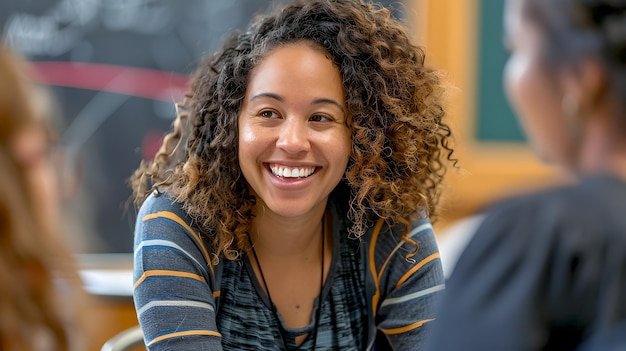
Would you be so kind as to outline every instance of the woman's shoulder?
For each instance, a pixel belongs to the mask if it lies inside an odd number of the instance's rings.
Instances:
[[[397,268],[405,266],[405,270],[409,270],[417,264],[424,264],[430,262],[439,262],[440,260],[438,247],[432,224],[428,218],[422,218],[413,222],[409,228],[402,224],[391,224],[383,220],[379,220],[373,228],[369,230],[365,239],[368,244],[370,261],[377,267],[392,266]]]
[[[391,223],[380,218],[371,229],[365,234],[365,239],[370,245],[374,245],[381,248],[383,247],[394,248],[400,244],[409,244],[414,242],[420,244],[436,243],[432,223],[428,217],[424,217],[413,221],[409,227],[403,224],[397,223]]]
[[[184,209],[184,205],[176,200],[164,191],[160,193],[153,193],[148,196],[142,204],[137,215],[135,231],[136,237],[141,238],[145,236],[159,235],[172,236],[176,238],[175,232],[185,232],[200,242],[199,230],[195,222],[187,213]]]
[[[622,223],[626,224],[626,216],[622,215],[626,209],[626,182],[610,177],[594,177],[573,185],[565,185],[505,200],[489,208],[486,212],[486,218],[481,227],[492,227],[499,228],[503,226],[525,226],[529,229],[542,229],[576,226],[602,226],[612,223],[617,224]]]
[[[177,201],[171,197],[168,193],[164,192],[155,192],[150,193],[141,205],[138,214],[140,218],[145,216],[162,212],[170,212],[174,213],[180,217],[187,219],[188,215],[186,213],[183,208],[183,204]]]
[[[211,247],[205,243],[202,233],[197,225],[185,211],[182,203],[178,202],[167,193],[163,192],[158,194],[154,193],[148,196],[140,208],[136,221],[135,232],[135,245],[145,245],[142,242],[152,241],[151,245],[158,242],[157,246],[161,246],[183,251],[187,254],[192,253],[199,260],[210,262]]]
[[[427,217],[414,221],[409,228],[402,224],[393,224],[380,220],[368,233],[367,239],[368,256],[367,260],[369,272],[373,275],[375,284],[379,290],[382,298],[392,296],[397,288],[413,293],[420,291],[439,292],[443,287],[444,277],[441,259],[431,222]]]
[[[617,243],[626,243],[626,218],[623,214],[626,210],[626,184],[618,180],[606,178],[593,178],[574,185],[566,185],[506,200],[485,211],[485,216],[466,248],[463,256],[473,257],[477,260],[485,260],[487,256],[498,256],[497,252],[505,252],[507,256],[498,259],[514,261],[526,260],[529,251],[533,253],[534,260],[538,260],[539,253],[543,253],[547,256],[541,258],[547,260],[556,253],[567,256],[579,254],[592,255],[616,246],[626,247]]]

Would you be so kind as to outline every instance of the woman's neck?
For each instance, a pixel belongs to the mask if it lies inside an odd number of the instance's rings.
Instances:
[[[606,126],[599,124],[595,124],[588,127],[587,132],[581,150],[579,167],[582,174],[592,175],[595,174],[612,174],[622,179],[626,180],[626,140],[622,137],[618,135],[623,131],[614,129],[607,131]]]
[[[272,256],[278,258],[285,258],[292,257],[297,258],[303,255],[315,255],[319,252],[323,221],[325,209],[321,207],[321,210],[315,210],[305,216],[293,217],[288,218],[277,215],[266,210],[261,210],[253,221],[250,236],[256,251],[260,256]]]

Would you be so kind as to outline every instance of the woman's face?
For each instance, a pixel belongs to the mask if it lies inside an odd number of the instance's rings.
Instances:
[[[270,52],[252,71],[238,121],[239,135],[239,161],[242,172],[258,199],[260,206],[264,204],[267,210],[284,217],[296,217],[324,210],[329,195],[342,178],[346,169],[351,149],[351,134],[346,122],[348,117],[341,76],[337,66],[319,49],[302,43],[280,47]]]
[[[510,50],[510,55],[504,70],[504,81],[507,95],[528,138],[531,145],[536,153],[543,161],[565,165],[569,163],[568,150],[571,150],[567,132],[566,119],[562,111],[562,93],[558,91],[557,73],[546,70],[543,56],[543,41],[541,32],[537,25],[523,16],[522,9],[526,0],[507,0],[505,8],[504,18],[505,38]]]

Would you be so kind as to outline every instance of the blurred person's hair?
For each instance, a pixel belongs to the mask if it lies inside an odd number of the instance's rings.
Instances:
[[[16,140],[26,128],[42,128],[42,136],[52,136],[52,128],[46,114],[44,91],[30,81],[28,63],[9,48],[0,44],[0,137],[0,247],[0,350],[67,350],[76,348],[78,340],[87,337],[81,333],[86,330],[81,308],[85,296],[74,260],[60,233],[40,214],[41,208],[36,202],[37,191],[28,180],[28,171],[36,157],[48,157],[54,146],[50,143],[41,153],[25,159],[15,148]]]
[[[621,101],[623,110],[626,99],[626,0],[557,0],[553,1],[535,0],[524,1],[523,13],[526,18],[533,23],[537,24],[542,31],[543,43],[543,52],[545,56],[546,71],[555,74],[564,68],[575,69],[583,60],[592,58],[601,64],[607,73],[608,85],[608,91],[616,101]],[[626,119],[622,119],[622,123],[626,123]]]

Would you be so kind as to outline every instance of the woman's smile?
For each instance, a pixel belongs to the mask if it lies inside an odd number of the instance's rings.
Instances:
[[[312,175],[315,171],[317,167],[305,166],[295,167],[272,163],[273,164],[269,164],[269,168],[272,174],[278,177],[283,178],[306,178]]]

